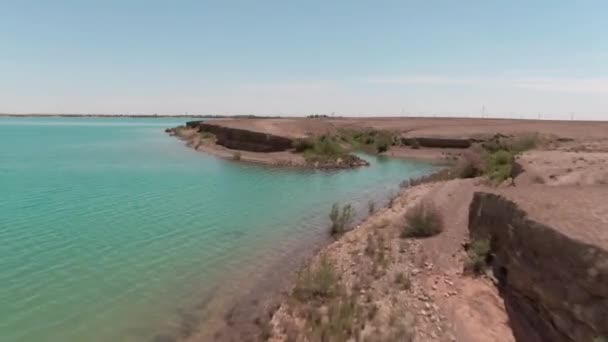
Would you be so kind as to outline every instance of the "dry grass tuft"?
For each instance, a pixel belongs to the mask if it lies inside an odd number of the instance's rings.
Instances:
[[[330,232],[332,236],[343,234],[346,230],[352,221],[355,213],[353,208],[351,204],[344,205],[341,210],[338,204],[334,203],[332,206],[329,216],[331,221],[331,228]]]
[[[488,262],[490,257],[491,251],[491,245],[489,239],[480,239],[478,240],[474,240],[469,246],[467,252],[467,259],[465,263],[465,272],[472,273],[477,275],[481,274],[485,271],[488,266]]]
[[[418,238],[430,237],[439,234],[443,229],[443,221],[440,212],[435,206],[435,205],[429,202],[422,202],[408,210],[405,216],[405,226],[401,235],[404,238],[409,238],[413,237]]]

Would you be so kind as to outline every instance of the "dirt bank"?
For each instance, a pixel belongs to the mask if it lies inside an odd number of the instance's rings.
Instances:
[[[315,153],[308,154],[303,151],[299,152],[291,145],[295,144],[291,139],[258,132],[196,122],[188,122],[189,126],[183,126],[167,129],[166,132],[185,141],[188,146],[196,150],[208,153],[222,158],[240,162],[247,162],[282,167],[318,169],[349,169],[370,165],[367,161],[351,153],[335,142],[328,146],[338,150],[327,151],[326,147],[321,154]]]
[[[292,138],[302,138],[313,135],[321,135],[334,133],[341,129],[362,129],[371,128],[379,130],[389,130],[398,132],[406,137],[419,137],[452,138],[456,139],[482,137],[499,133],[507,135],[515,135],[525,133],[553,134],[557,136],[581,140],[606,139],[606,133],[608,129],[608,122],[595,122],[495,119],[445,118],[423,118],[387,117],[385,118],[290,118],[268,119],[225,119],[213,121],[217,124],[228,127],[244,129]]]
[[[196,149],[228,159],[238,159],[242,161],[282,166],[305,167],[315,167],[300,153],[293,153],[289,146],[294,142],[303,139],[313,139],[324,135],[329,136],[344,137],[344,132],[387,132],[391,137],[386,155],[397,158],[414,159],[443,164],[449,164],[473,143],[492,139],[497,136],[519,136],[527,134],[539,134],[553,139],[562,146],[572,145],[572,140],[580,144],[587,144],[586,148],[595,148],[592,144],[607,142],[608,122],[581,122],[481,119],[435,118],[300,118],[259,119],[249,118],[247,119],[224,119],[192,122],[188,128],[201,132],[213,134],[216,139],[210,139],[209,135],[197,136],[194,130],[174,130],[170,132],[187,141],[189,145]],[[343,168],[365,165],[353,159],[352,163],[344,161],[336,167]],[[317,167],[331,167],[334,162],[327,165],[318,164]],[[349,146],[350,142],[339,141]]]
[[[205,136],[200,134],[197,128],[175,128],[168,130],[168,133],[186,142],[186,145],[196,150],[216,156],[224,159],[261,164],[288,167],[306,167],[306,159],[300,154],[295,154],[288,151],[272,152],[257,152],[231,149],[216,143],[214,136]]]
[[[302,274],[308,274],[328,263],[333,267],[339,291],[322,297],[301,298],[301,277],[291,294],[272,317],[271,341],[300,341],[341,340],[345,335],[371,341],[589,341],[606,336],[605,322],[608,312],[607,278],[608,274],[608,213],[604,199],[608,197],[608,187],[603,181],[608,174],[605,140],[596,141],[592,150],[584,140],[550,151],[530,151],[517,158],[522,169],[515,181],[498,186],[488,186],[483,178],[451,180],[419,185],[402,191],[391,207],[380,210],[368,220],[320,252]],[[406,225],[404,217],[422,201],[434,203],[444,221],[444,231],[435,236],[421,239],[403,238],[401,234]],[[487,267],[477,277],[470,271],[475,250],[470,243],[479,239],[488,239],[489,250],[481,259]]]
[[[259,330],[236,335],[240,340],[303,341],[343,341],[353,337],[366,341],[580,341],[606,336],[603,321],[608,311],[608,298],[605,293],[608,231],[608,214],[604,202],[608,195],[608,123],[581,123],[505,120],[379,118],[375,119],[280,119],[216,120],[219,125],[298,139],[338,133],[345,130],[387,129],[404,144],[390,147],[385,154],[395,157],[412,158],[443,163],[453,163],[466,154],[465,141],[499,144],[503,137],[534,133],[543,133],[543,144],[532,150],[515,156],[513,169],[508,172],[515,178],[491,183],[485,178],[443,180],[403,189],[390,206],[374,212],[367,220],[320,251],[302,272],[269,321],[259,316],[255,325]],[[426,238],[404,238],[405,219],[421,202],[433,204],[445,224],[441,234]],[[239,160],[268,162],[273,164],[298,165],[293,156],[304,157],[287,151],[267,153],[240,151]],[[234,151],[205,140],[198,132],[185,130],[178,135],[197,149],[234,159]],[[475,247],[477,239],[488,239],[488,250],[481,256]],[[323,286],[313,287],[317,270]]]

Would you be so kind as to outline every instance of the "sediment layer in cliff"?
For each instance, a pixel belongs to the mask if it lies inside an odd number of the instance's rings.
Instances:
[[[570,342],[589,341],[608,336],[608,206],[602,199],[608,198],[608,187],[551,188],[541,187],[508,191],[497,194],[482,192],[475,193],[469,212],[469,228],[472,239],[489,239],[492,251],[491,265],[506,305],[512,327],[518,341],[565,341]]]
[[[292,140],[288,138],[275,135],[242,129],[227,127],[201,121],[191,121],[186,124],[187,127],[196,128],[201,132],[208,132],[215,135],[217,144],[231,149],[256,152],[273,152],[284,151],[292,148]]]
[[[430,137],[402,137],[401,140],[402,144],[408,146],[417,146],[433,148],[461,148],[465,149],[470,147],[474,141],[473,139],[465,138],[452,138]]]

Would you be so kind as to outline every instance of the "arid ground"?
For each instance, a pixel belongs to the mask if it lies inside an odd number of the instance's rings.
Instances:
[[[237,326],[218,339],[289,341],[601,341],[608,335],[608,226],[608,122],[594,122],[405,118],[299,118],[295,119],[236,119],[214,120],[213,125],[285,137],[296,140],[335,135],[343,130],[392,132],[393,144],[383,154],[394,157],[423,159],[448,165],[447,172],[403,187],[387,208],[370,208],[370,217],[358,226],[335,235],[335,240],[310,260],[278,307],[272,307],[268,320],[259,317],[260,335],[239,334]],[[304,158],[290,150],[269,153],[237,151],[209,142],[195,148],[229,158],[239,152],[239,160],[284,164]],[[440,222],[441,229],[426,236],[408,234],[422,206],[432,207],[432,219]],[[470,147],[439,146],[431,147],[408,144],[411,139],[462,139],[472,142]],[[180,136],[190,143],[200,135],[195,128]]]

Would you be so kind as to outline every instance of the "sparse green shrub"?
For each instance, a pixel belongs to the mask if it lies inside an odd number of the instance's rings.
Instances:
[[[391,192],[388,196],[388,201],[387,205],[389,209],[392,208],[397,197],[398,196]]]
[[[321,136],[314,144],[313,148],[315,153],[319,155],[334,156],[339,156],[345,153],[344,149],[331,137],[327,136]]]
[[[389,131],[372,129],[359,130],[341,129],[339,135],[341,140],[350,144],[353,149],[357,149],[364,150],[371,153],[382,153],[387,151],[393,143],[395,134]]]
[[[317,266],[311,266],[303,271],[298,278],[293,294],[295,298],[302,302],[305,302],[316,298],[325,299],[331,298],[337,295],[340,289],[339,290],[338,278],[332,264],[326,257],[322,257]]]
[[[443,221],[440,213],[432,203],[428,202],[422,202],[408,210],[405,216],[405,223],[406,223],[401,235],[405,238],[415,237],[420,238],[433,236],[439,234],[443,229]]]
[[[510,163],[513,157],[512,154],[507,151],[503,150],[499,150],[492,155],[494,162],[498,165],[506,165]]]
[[[241,160],[241,152],[233,152],[232,157],[233,160],[237,161]]]
[[[207,132],[202,132],[200,133],[201,139],[215,139],[215,135],[213,133]]]
[[[309,162],[325,162],[334,161],[340,158],[345,159],[351,156],[347,152],[333,137],[327,136],[321,136],[312,143],[312,147],[309,147],[309,143],[303,143],[304,146],[300,146],[299,148],[307,148],[303,150],[305,159]]]
[[[334,203],[330,212],[331,228],[330,232],[332,236],[344,233],[349,225],[352,221],[354,217],[354,210],[350,203],[346,205],[340,210],[339,204]]]
[[[411,287],[411,280],[409,276],[409,275],[404,272],[400,272],[396,274],[395,279],[395,283],[400,286],[405,290],[409,290]]]
[[[514,154],[518,154],[525,151],[536,148],[541,142],[541,137],[536,133],[534,134],[526,134],[514,137],[510,137],[498,135],[482,143],[481,145],[486,151],[490,153],[494,153],[501,150],[505,150],[510,152]]]
[[[457,163],[453,166],[453,176],[457,178],[473,178],[480,175],[483,171],[483,161],[481,155],[472,150],[468,150],[463,152]]]
[[[375,211],[375,202],[373,200],[369,200],[368,205],[368,214],[370,215],[374,213]]]
[[[308,139],[299,139],[295,141],[294,140],[293,146],[295,150],[295,152],[300,153],[302,153],[306,151],[314,148],[314,142]]]
[[[314,336],[313,341],[349,341],[354,337],[358,337],[360,331],[363,326],[360,321],[362,314],[362,308],[357,302],[355,294],[349,296],[344,295],[329,302],[327,306],[327,314],[326,319],[321,318],[315,322],[316,324],[313,328],[312,335]],[[358,338],[353,339],[358,341]]]
[[[384,270],[388,265],[389,260],[385,250],[386,246],[384,237],[381,235],[376,236],[373,234],[369,234],[367,237],[367,241],[364,253],[372,260],[373,264],[372,274],[378,277],[382,276]]]
[[[390,223],[390,221],[386,218],[381,219],[383,220],[377,221],[375,222],[373,226],[374,229],[381,229],[387,227]]]
[[[305,319],[307,328],[305,333],[311,341],[346,341],[353,337],[357,337],[363,327],[361,323],[365,308],[357,302],[357,294],[349,295],[340,280],[331,262],[324,256],[316,265],[312,265],[301,273],[297,280],[293,293],[293,297],[299,305],[295,307]]]
[[[388,263],[388,262],[385,250],[386,246],[385,245],[385,241],[383,235],[379,235],[377,238],[377,251],[375,261],[375,263],[385,269]]]
[[[389,329],[388,336],[384,337],[382,341],[389,342],[414,342],[414,329],[413,324],[407,325],[403,323],[399,323],[396,327],[392,327]]]
[[[545,184],[545,182],[544,178],[540,175],[534,175],[532,178],[532,182],[534,183],[541,184]]]
[[[510,150],[515,153],[519,153],[536,148],[540,142],[540,138],[538,134],[527,134],[514,138],[510,145]]]
[[[470,272],[474,274],[481,274],[487,267],[488,258],[489,258],[491,250],[491,245],[489,239],[479,239],[473,241],[469,246],[467,253],[467,259],[465,263],[465,271]]]
[[[500,183],[511,177],[513,169],[514,160],[514,156],[511,152],[504,150],[499,150],[487,156],[487,163],[486,172],[491,180],[497,183]]]
[[[382,143],[378,143],[376,147],[377,153],[383,153],[387,151],[388,151],[389,145],[389,143],[387,142],[380,142]]]
[[[375,240],[372,234],[369,234],[367,237],[366,246],[364,251],[366,255],[372,258],[374,257],[376,250],[376,245]]]

